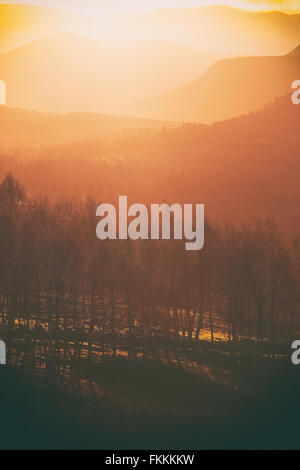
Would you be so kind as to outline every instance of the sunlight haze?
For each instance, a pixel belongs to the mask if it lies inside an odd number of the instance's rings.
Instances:
[[[7,0],[5,4],[24,4],[44,6],[55,8],[66,9],[76,11],[87,14],[94,14],[98,11],[108,10],[151,10],[164,8],[175,9],[179,9],[191,7],[198,7],[212,5],[225,5],[248,10],[276,10],[290,12],[300,11],[300,4],[299,0],[267,0],[263,1],[259,0],[174,0],[85,0],[51,0],[25,0],[18,2]]]

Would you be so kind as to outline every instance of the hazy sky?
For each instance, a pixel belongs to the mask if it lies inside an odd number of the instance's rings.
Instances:
[[[227,4],[252,9],[281,9],[285,11],[291,11],[300,10],[300,0],[214,0],[29,0],[15,1],[8,0],[0,3],[11,3],[32,4],[62,8],[74,9],[91,13],[94,11],[102,9],[143,9],[170,8],[181,8],[193,6],[198,6],[210,4]]]

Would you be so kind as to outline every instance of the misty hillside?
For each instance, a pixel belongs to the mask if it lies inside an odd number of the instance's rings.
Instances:
[[[7,102],[8,106],[56,112],[100,112],[108,114],[132,114],[132,107],[135,102],[183,83],[199,75],[214,61],[215,57],[181,45],[159,41],[119,42],[121,41],[106,42],[67,33],[61,33],[28,44],[0,56],[1,79],[5,81],[7,86]]]
[[[284,56],[264,57],[246,57],[220,60],[212,66],[196,80],[176,89],[157,96],[142,105],[140,112],[141,115],[162,119],[170,119],[208,123],[233,117],[256,110],[275,99],[288,93],[294,80],[300,77],[300,57],[296,55],[288,55]]]
[[[188,159],[190,147],[195,153],[202,146],[228,142],[268,139],[276,142],[279,139],[292,139],[300,136],[300,106],[291,105],[291,95],[287,94],[265,105],[256,111],[233,118],[216,122],[211,125],[192,123],[181,124],[175,121],[165,121],[113,115],[106,115],[94,113],[71,113],[65,114],[36,112],[4,106],[0,106],[0,130],[1,144],[15,146],[19,144],[63,143],[79,141],[95,141],[110,138],[134,137],[133,142],[141,135],[148,134],[150,139],[155,141],[162,130],[166,139],[174,146],[174,156],[178,151]],[[150,141],[146,140],[148,146]]]
[[[170,129],[159,127],[151,132],[139,132],[120,134],[105,141],[95,122],[106,118],[82,115],[48,117],[44,114],[24,112],[2,108],[4,118],[6,110],[11,114],[9,127],[7,114],[0,126],[4,133],[0,135],[2,163],[0,177],[10,171],[29,189],[31,196],[57,198],[74,195],[83,196],[89,194],[98,201],[113,201],[116,194],[127,194],[130,200],[147,203],[157,201],[205,202],[207,217],[238,222],[276,215],[284,230],[294,228],[300,235],[299,210],[299,184],[300,106],[293,105],[288,94],[263,107],[260,111],[210,125],[198,124],[186,124]],[[29,146],[18,146],[22,138]],[[43,146],[36,136],[44,137]],[[96,131],[92,136],[87,127]],[[3,122],[10,130],[2,126]]]
[[[289,163],[300,165],[299,153],[300,129],[300,106],[292,105],[289,93],[266,105],[258,111],[208,125],[187,123],[177,128],[169,129],[164,135],[163,150],[168,159],[174,161],[183,161],[188,164],[210,167],[219,166],[223,168],[230,164],[231,170],[236,173],[238,169],[246,166],[253,171],[261,170],[265,167],[271,173],[277,165],[285,171],[294,171],[294,167],[289,165]],[[155,153],[160,153],[159,146]]]
[[[28,5],[0,4],[0,54],[21,46],[28,42],[39,39],[45,36],[65,30],[71,22],[75,23],[79,15],[72,13],[51,8]]]
[[[140,11],[115,11],[111,14],[102,15],[84,16],[79,14],[41,7],[18,5],[0,5],[0,52],[17,47],[27,42],[37,40],[44,36],[62,31],[85,35],[90,35],[101,40],[116,39],[116,31],[119,40],[150,40],[175,42],[224,56],[235,55],[273,55],[282,54],[293,48],[299,42],[300,14],[290,15],[274,11],[268,12],[249,12],[226,6],[213,6],[178,9],[160,9],[148,12]]]
[[[140,131],[152,131],[164,128],[170,128],[178,125],[174,122],[158,121],[146,119],[140,119],[132,117],[114,116],[91,113],[49,114],[40,112],[11,108],[4,106],[0,106],[0,133],[1,145],[12,145],[25,144],[34,145],[44,143],[61,143],[77,141],[97,140],[114,136],[121,133],[123,136],[130,135],[134,135]]]
[[[300,14],[291,15],[276,11],[256,12],[251,12],[223,5],[208,6],[180,9],[161,9],[150,13],[140,21],[140,30],[153,30],[159,32],[166,29],[171,40],[179,36],[183,43],[224,55],[272,55],[283,54],[294,47],[299,42],[300,20]]]

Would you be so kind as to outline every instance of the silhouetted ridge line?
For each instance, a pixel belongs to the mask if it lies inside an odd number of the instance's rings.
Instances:
[[[300,43],[298,46],[289,53],[286,55],[291,56],[300,56]]]

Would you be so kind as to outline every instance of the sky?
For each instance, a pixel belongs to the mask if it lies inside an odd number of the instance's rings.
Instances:
[[[300,0],[27,0],[17,1],[8,0],[0,3],[13,4],[17,3],[26,4],[31,4],[54,7],[79,11],[91,14],[98,10],[150,10],[160,8],[180,8],[196,6],[201,6],[211,4],[225,4],[251,10],[267,10],[276,9],[289,12],[300,11]]]

